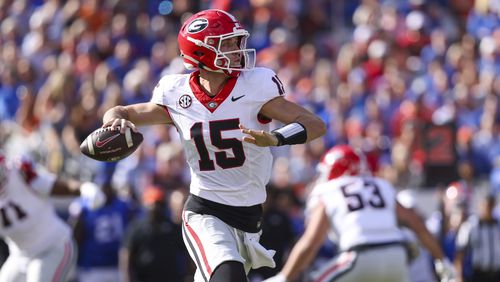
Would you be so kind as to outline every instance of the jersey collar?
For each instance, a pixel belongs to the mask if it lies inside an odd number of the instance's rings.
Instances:
[[[190,87],[194,95],[199,102],[203,105],[212,113],[217,109],[220,104],[229,96],[235,85],[238,77],[230,77],[221,90],[214,97],[210,97],[201,87],[198,79],[199,71],[195,72],[191,73],[189,81]]]

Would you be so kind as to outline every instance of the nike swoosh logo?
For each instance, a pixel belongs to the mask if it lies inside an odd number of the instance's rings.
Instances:
[[[231,101],[235,102],[236,101],[244,97],[246,95],[241,95],[243,96],[236,97],[232,96],[231,99]]]
[[[120,135],[120,133],[118,133],[114,135],[107,138],[103,140],[96,140],[96,147],[100,148],[101,147],[102,147]]]

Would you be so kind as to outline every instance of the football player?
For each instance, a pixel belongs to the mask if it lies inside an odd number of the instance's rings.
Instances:
[[[24,159],[9,162],[0,151],[0,234],[6,241],[9,247],[10,255],[0,270],[0,282],[40,281],[67,281],[68,275],[75,265],[76,253],[70,227],[61,219],[57,215],[53,206],[48,199],[50,195],[80,195],[93,206],[98,206],[104,203],[104,196],[100,190],[95,184],[88,182],[83,183],[73,180],[64,180],[34,165],[31,161]]]
[[[271,251],[266,250],[259,244],[262,204],[266,198],[265,186],[270,178],[272,159],[269,147],[305,143],[319,137],[325,133],[325,125],[319,118],[302,107],[284,98],[284,85],[271,69],[255,67],[255,50],[246,48],[249,33],[234,16],[221,10],[206,10],[193,15],[184,22],[178,36],[178,43],[183,60],[187,68],[194,71],[190,74],[168,75],[163,77],[155,88],[150,102],[112,108],[106,112],[103,118],[103,126],[121,127],[123,132],[127,126],[137,131],[136,126],[154,124],[171,124],[175,126],[180,136],[191,172],[190,194],[183,215],[183,229],[184,241],[197,268],[194,281],[247,281],[246,274],[250,269],[265,265],[274,266]],[[272,118],[283,123],[283,127],[270,131],[269,122]]]
[[[436,271],[444,281],[455,278],[453,266],[444,256],[437,242],[426,228],[422,220],[412,211],[401,206],[396,200],[396,191],[389,183],[379,178],[364,175],[364,163],[361,155],[355,152],[350,146],[342,145],[331,148],[325,155],[320,165],[321,178],[328,181],[320,181],[310,194],[306,210],[308,220],[306,230],[292,250],[280,274],[265,281],[270,282],[293,281],[312,261],[321,245],[329,234],[338,242],[340,254],[311,275],[311,281],[350,281],[393,282],[409,281],[407,266],[407,259],[401,231],[398,227],[398,223],[404,224],[415,232],[422,243],[430,252],[435,259]]]

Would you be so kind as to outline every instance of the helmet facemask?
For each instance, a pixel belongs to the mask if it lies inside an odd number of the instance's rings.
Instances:
[[[254,68],[255,64],[255,49],[247,49],[246,46],[249,35],[248,31],[242,30],[234,33],[218,36],[207,36],[206,42],[209,42],[214,39],[218,41],[217,48],[213,51],[216,53],[216,57],[214,61],[214,65],[219,68],[230,71],[241,71],[248,70]],[[221,51],[221,46],[225,40],[230,40],[236,37],[238,38],[238,42],[239,50],[227,51],[225,52]],[[239,62],[230,59],[235,54],[239,54]]]
[[[215,54],[213,64],[217,69],[207,69],[211,71],[226,71],[230,74],[234,71],[242,71],[249,70],[255,67],[255,49],[247,49],[246,46],[249,35],[248,31],[244,30],[237,30],[237,31],[227,34],[215,36],[205,36],[204,42],[188,37],[188,40],[191,41],[197,45],[205,47]],[[221,50],[222,45],[225,40],[230,40],[236,37],[238,40],[239,49],[225,52]],[[237,60],[234,59],[234,54],[240,54]]]

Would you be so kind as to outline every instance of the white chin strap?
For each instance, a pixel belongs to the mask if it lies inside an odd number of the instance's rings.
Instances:
[[[190,64],[185,62],[183,63],[186,68],[186,69],[191,70],[198,69],[198,67],[200,64],[200,62],[192,57],[185,54],[182,54],[182,56],[190,61],[196,65]],[[202,64],[204,69],[209,71],[216,72],[224,72],[220,69],[212,69]]]

